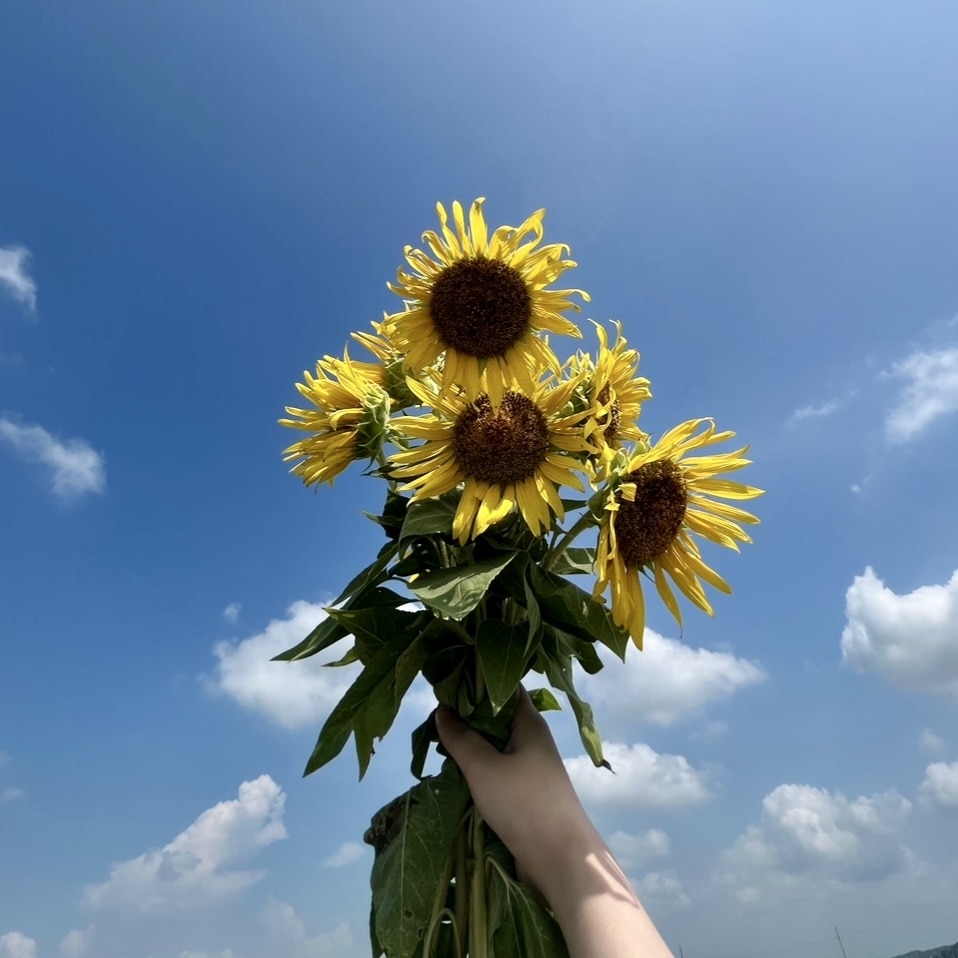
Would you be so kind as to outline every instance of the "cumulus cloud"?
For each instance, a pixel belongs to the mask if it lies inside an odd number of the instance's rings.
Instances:
[[[846,625],[842,634],[841,645],[843,661],[859,671],[878,673],[897,686],[911,691],[935,693],[958,699],[958,569],[947,584],[923,586],[906,595],[898,595],[885,586],[869,566],[863,574],[855,578],[846,595]]]
[[[609,846],[620,865],[626,871],[631,872],[642,868],[650,861],[656,858],[668,856],[670,852],[670,840],[668,835],[660,829],[652,829],[643,834],[634,835],[620,831],[614,832],[609,838]]]
[[[73,929],[60,941],[59,951],[62,958],[82,958],[87,954],[93,931],[93,925],[85,929]]]
[[[325,668],[314,658],[294,663],[270,661],[272,657],[298,643],[327,617],[322,605],[300,600],[289,606],[286,619],[271,621],[264,631],[238,642],[218,642],[212,651],[218,660],[214,675],[206,679],[208,689],[227,695],[245,708],[258,713],[289,730],[314,726],[326,717],[355,678],[356,666]]]
[[[933,763],[927,767],[925,776],[918,793],[925,799],[941,808],[951,810],[958,810],[958,761],[950,763],[940,762]]]
[[[339,868],[353,863],[365,855],[368,846],[355,842],[347,842],[340,845],[339,849],[332,855],[323,860],[321,864],[325,868]]]
[[[777,877],[802,879],[813,875],[842,883],[877,881],[911,868],[911,855],[900,843],[898,835],[911,809],[911,803],[894,791],[849,800],[844,795],[807,785],[780,785],[763,799],[761,823],[749,827],[722,856],[723,880],[738,887],[740,900],[749,901],[760,899],[763,886]]]
[[[37,945],[36,941],[17,931],[13,931],[0,936],[0,958],[37,958]]]
[[[50,470],[53,493],[65,500],[74,500],[86,494],[102,493],[106,486],[105,462],[102,455],[92,448],[86,441],[79,439],[58,440],[40,425],[21,425],[5,417],[0,419],[0,440],[6,443],[21,460],[42,465]]]
[[[610,712],[628,722],[643,721],[661,725],[670,725],[699,712],[712,704],[726,700],[740,690],[764,681],[767,675],[759,665],[728,653],[691,647],[647,629],[644,640],[644,650],[637,655],[633,649],[623,665],[607,649],[600,652],[610,667],[594,675],[585,675],[581,681],[586,697],[595,702],[599,711]]]
[[[896,404],[888,414],[885,423],[886,435],[889,442],[897,444],[914,439],[937,419],[958,410],[958,348],[947,348],[930,352],[918,351],[894,365],[889,375],[893,378],[903,381]]]
[[[682,883],[673,871],[652,871],[639,878],[632,880],[640,899],[646,902],[669,906],[673,908],[688,908],[691,904],[691,900]]]
[[[605,756],[615,771],[594,767],[590,759],[584,755],[565,760],[565,765],[582,800],[586,805],[638,808],[663,808],[695,805],[711,799],[707,773],[692,766],[684,756],[658,753],[644,743],[632,745],[604,743],[603,748]]]
[[[27,308],[31,312],[35,310],[36,306],[37,287],[35,281],[28,275],[27,266],[30,255],[29,251],[21,246],[0,248],[0,286],[17,301]]]
[[[183,832],[162,848],[113,865],[108,881],[86,887],[85,902],[94,907],[117,906],[145,913],[155,913],[202,906],[249,887],[264,878],[266,872],[240,869],[235,867],[287,835],[283,821],[285,794],[269,775],[240,784],[238,799],[221,802],[204,812]]]
[[[307,935],[304,923],[291,905],[275,899],[271,899],[261,915],[261,920],[269,932],[273,943],[273,952],[287,954],[294,958],[322,958],[322,956],[339,956],[346,953],[351,949],[353,942],[351,931],[348,923],[341,923],[333,931],[312,936]]]
[[[236,602],[232,602],[225,607],[222,612],[223,617],[230,623],[234,623],[238,620],[242,607],[240,603]]]

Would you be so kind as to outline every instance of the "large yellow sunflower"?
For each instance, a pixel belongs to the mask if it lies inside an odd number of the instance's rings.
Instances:
[[[583,469],[575,454],[591,450],[582,432],[583,413],[562,415],[577,382],[573,378],[554,385],[541,383],[528,395],[507,389],[496,410],[485,392],[471,402],[462,391],[433,390],[410,378],[409,387],[433,412],[423,416],[396,419],[393,424],[399,434],[424,441],[417,447],[391,455],[394,477],[407,480],[404,490],[415,490],[412,501],[435,497],[463,485],[462,493],[453,524],[453,535],[463,544],[507,516],[516,507],[533,534],[540,535],[551,527],[553,513],[561,519],[565,516],[557,487],[564,485],[583,491],[584,487],[576,472]]]
[[[296,384],[299,392],[312,404],[310,408],[286,407],[287,413],[296,419],[281,419],[279,424],[311,433],[308,437],[293,444],[284,451],[285,461],[298,460],[290,472],[301,477],[306,485],[327,482],[332,486],[334,478],[355,459],[375,457],[380,447],[391,405],[390,399],[384,387],[385,367],[375,363],[362,363],[351,360],[347,353],[342,360],[328,356],[317,362],[316,376],[304,371],[304,382]]]
[[[605,507],[608,513],[600,527],[596,557],[596,597],[611,587],[611,610],[615,623],[629,630],[635,643],[641,648],[646,614],[640,573],[651,569],[659,596],[681,626],[681,614],[669,578],[688,599],[711,616],[713,612],[700,580],[727,594],[731,591],[727,583],[703,561],[693,534],[738,551],[738,543],[752,541],[739,525],[759,522],[753,515],[717,499],[747,500],[763,494],[761,490],[716,476],[746,467],[747,446],[731,452],[685,457],[689,454],[733,437],[733,432],[716,432],[713,421],[701,419],[687,421],[665,434],[650,450],[631,456],[617,477],[611,478]]]
[[[599,340],[599,352],[594,364],[589,354],[581,354],[573,361],[576,367],[585,369],[589,384],[588,399],[594,411],[592,420],[587,426],[587,433],[597,446],[601,458],[607,461],[625,442],[644,443],[649,437],[637,426],[642,404],[651,398],[650,384],[647,378],[637,376],[639,354],[634,348],[627,348],[627,340],[622,336],[621,323],[615,321],[616,342],[610,348],[606,328],[595,323]]]
[[[559,372],[558,360],[539,331],[582,337],[577,325],[560,314],[569,309],[580,309],[570,298],[575,293],[588,302],[589,296],[581,290],[552,290],[545,288],[576,263],[563,257],[569,248],[560,244],[542,246],[544,209],[535,213],[517,228],[502,225],[489,235],[482,209],[482,197],[471,204],[468,226],[460,202],[452,204],[453,227],[442,204],[436,204],[442,233],[427,231],[422,236],[431,253],[408,246],[403,250],[411,271],[397,270],[397,282],[388,286],[406,301],[406,310],[386,317],[389,337],[404,354],[408,369],[415,376],[442,358],[442,388],[463,387],[471,400],[486,392],[496,409],[506,391],[516,386],[530,396],[545,370]]]

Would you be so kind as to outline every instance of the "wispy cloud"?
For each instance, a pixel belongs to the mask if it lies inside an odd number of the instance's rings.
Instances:
[[[73,500],[87,494],[102,493],[106,486],[105,462],[103,456],[82,439],[58,440],[40,425],[21,425],[5,417],[0,419],[0,438],[25,462],[37,463],[51,470],[53,492],[62,499]]]
[[[32,312],[36,309],[37,286],[34,280],[28,275],[27,266],[30,254],[26,248],[21,246],[0,248],[0,287],[4,288],[16,300]]]
[[[0,791],[0,804],[9,804],[24,798],[26,794],[22,789],[15,787],[9,787]]]
[[[327,868],[339,868],[349,865],[363,857],[367,850],[366,846],[356,842],[347,842],[340,845],[339,849],[332,855],[322,861],[322,867]]]
[[[789,418],[788,424],[793,425],[801,421],[809,419],[824,418],[830,416],[840,409],[843,404],[837,400],[833,400],[816,405],[810,404],[796,409]]]
[[[890,443],[899,444],[916,438],[938,418],[958,411],[958,348],[943,348],[933,351],[917,351],[893,366],[886,376],[903,381],[896,404],[888,414],[885,423],[886,437]]]

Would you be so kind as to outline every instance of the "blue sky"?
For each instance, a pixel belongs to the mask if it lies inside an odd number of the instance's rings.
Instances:
[[[879,957],[958,940],[958,521],[952,477],[958,464],[958,177],[958,73],[953,50],[958,11],[952,2],[693,0],[665,3],[270,4],[174,0],[163,3],[5,3],[0,23],[0,958],[294,958],[366,955],[368,852],[357,843],[373,811],[408,786],[408,735],[429,705],[415,695],[359,786],[351,754],[304,781],[299,773],[343,677],[313,664],[268,664],[269,655],[298,640],[378,540],[359,511],[376,508],[381,489],[356,471],[316,497],[288,475],[279,454],[289,439],[276,424],[302,370],[399,302],[385,289],[406,245],[434,224],[434,202],[487,196],[490,221],[514,223],[545,206],[547,239],[570,243],[595,320],[621,319],[654,387],[642,424],[655,434],[690,416],[711,415],[753,445],[749,482],[767,489],[753,548],[713,558],[736,589],[712,620],[689,613],[682,637],[661,609],[651,611],[646,652],[586,683],[620,775],[585,770],[569,715],[552,722],[579,787],[676,953],[723,958],[836,953],[836,923],[850,955]]]

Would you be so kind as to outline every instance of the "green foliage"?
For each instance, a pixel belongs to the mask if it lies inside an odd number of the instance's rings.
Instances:
[[[494,716],[514,696],[527,667],[528,655],[525,648],[524,629],[495,620],[487,620],[479,623],[476,635],[476,650]]]
[[[374,958],[414,958],[423,954],[423,943],[438,905],[445,901],[446,890],[451,877],[450,852],[469,799],[468,790],[453,763],[447,761],[439,776],[428,777],[378,812],[365,839],[377,849],[371,877],[372,893],[371,926]]]
[[[464,564],[423,574],[410,583],[410,589],[426,606],[441,615],[460,621],[477,607],[494,579],[513,559],[515,553],[494,557],[472,564]]]

